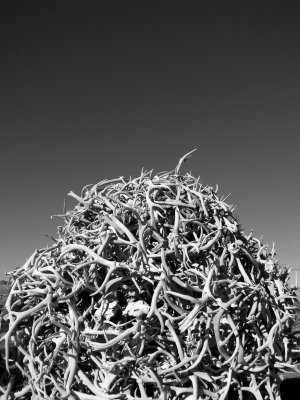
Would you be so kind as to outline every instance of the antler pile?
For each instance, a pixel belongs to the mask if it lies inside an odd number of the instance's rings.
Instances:
[[[145,399],[226,399],[230,388],[236,390],[239,399],[245,398],[245,392],[251,392],[256,399],[278,399],[278,373],[294,369],[290,329],[293,319],[292,292],[287,285],[288,271],[276,263],[274,247],[270,253],[257,238],[245,236],[233,214],[231,209],[212,187],[203,187],[199,180],[188,174],[183,176],[179,174],[180,163],[191,154],[181,160],[174,172],[152,176],[152,172],[143,172],[138,178],[127,180],[123,178],[106,181],[84,188],[81,196],[69,194],[79,202],[75,208],[64,215],[65,225],[59,228],[59,236],[51,247],[35,252],[24,266],[12,272],[12,286],[6,305],[10,322],[9,330],[5,336],[6,350],[6,365],[9,383],[4,389],[2,399],[68,399],[72,400]],[[12,342],[16,348],[15,360],[9,359],[9,349]],[[23,377],[22,387],[18,387],[16,378],[20,371]]]

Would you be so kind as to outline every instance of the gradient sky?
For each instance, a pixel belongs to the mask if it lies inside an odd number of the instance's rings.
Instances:
[[[218,182],[220,194],[232,193],[227,202],[236,205],[236,213],[246,232],[254,228],[254,235],[271,244],[275,242],[280,263],[299,269],[300,221],[300,187],[299,183],[300,151],[299,125],[300,85],[299,72],[300,62],[299,1],[173,1],[35,1],[11,1],[1,2],[0,17],[0,132],[1,136],[0,161],[1,202],[0,213],[0,279],[5,277],[5,271],[21,266],[36,248],[44,247],[52,241],[43,235],[54,235],[62,220],[49,217],[62,212],[63,202],[67,198],[67,208],[73,208],[74,202],[66,194],[71,190],[78,194],[83,186],[107,178],[137,176],[143,167],[159,171],[173,169],[182,155],[194,148],[199,149],[182,169],[202,178],[203,183],[213,186]]]

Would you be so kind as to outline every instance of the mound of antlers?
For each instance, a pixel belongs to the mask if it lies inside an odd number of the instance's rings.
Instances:
[[[200,181],[189,174],[180,175],[179,170],[182,162],[190,156],[192,151],[182,158],[174,171],[155,174],[143,171],[138,178],[106,180],[83,189],[81,196],[69,193],[78,203],[74,209],[63,214],[65,224],[57,229],[59,234],[52,246],[35,252],[23,266],[11,272],[11,289],[6,305],[10,326],[4,338],[6,374],[2,386],[2,399],[44,399],[97,400],[126,399],[131,400],[226,399],[230,390],[236,391],[239,399],[246,398],[249,392],[258,400],[279,398],[279,373],[295,370],[295,341],[291,333],[291,325],[294,319],[293,292],[286,283],[290,273],[275,260],[275,247],[269,252],[259,239],[245,235],[225,199],[217,195],[217,189],[201,185]]]

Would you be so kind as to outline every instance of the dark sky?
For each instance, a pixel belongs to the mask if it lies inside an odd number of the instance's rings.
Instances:
[[[1,147],[0,152],[1,205],[0,210],[0,279],[5,277],[5,271],[21,266],[36,248],[44,247],[52,241],[43,235],[56,235],[56,228],[63,222],[49,217],[62,212],[63,201],[70,189],[79,194],[83,186],[108,178],[140,174],[141,169],[172,170],[180,157],[191,149],[199,148],[183,169],[201,177],[203,183],[213,186],[218,182],[221,194],[232,193],[227,202],[237,205],[236,212],[247,233],[254,227],[254,235],[271,244],[275,241],[279,260],[286,265],[299,269],[300,225],[300,187],[299,183],[300,149],[299,129],[300,3],[292,0],[272,1],[102,1],[1,1],[0,20],[0,114]],[[74,208],[73,200],[67,200],[67,208]]]

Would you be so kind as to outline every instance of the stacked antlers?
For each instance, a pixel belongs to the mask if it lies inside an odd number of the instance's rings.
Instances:
[[[245,235],[232,214],[232,210],[213,188],[201,185],[200,181],[189,174],[179,175],[180,164],[190,156],[192,151],[182,158],[174,171],[153,176],[153,172],[142,172],[138,178],[127,180],[122,178],[106,181],[84,188],[81,196],[69,193],[79,204],[64,215],[65,225],[59,228],[59,236],[51,247],[36,251],[24,265],[11,273],[11,290],[6,304],[10,325],[5,337],[7,374],[1,399],[43,399],[97,400],[126,399],[131,400],[226,399],[230,388],[237,391],[238,399],[245,399],[245,392],[251,392],[257,400],[279,398],[278,373],[294,370],[293,352],[295,345],[291,332],[293,317],[293,291],[287,286],[288,271],[274,259],[275,251],[268,252],[258,239]],[[15,350],[14,357],[9,353],[13,343]],[[22,375],[22,386],[18,383]]]

